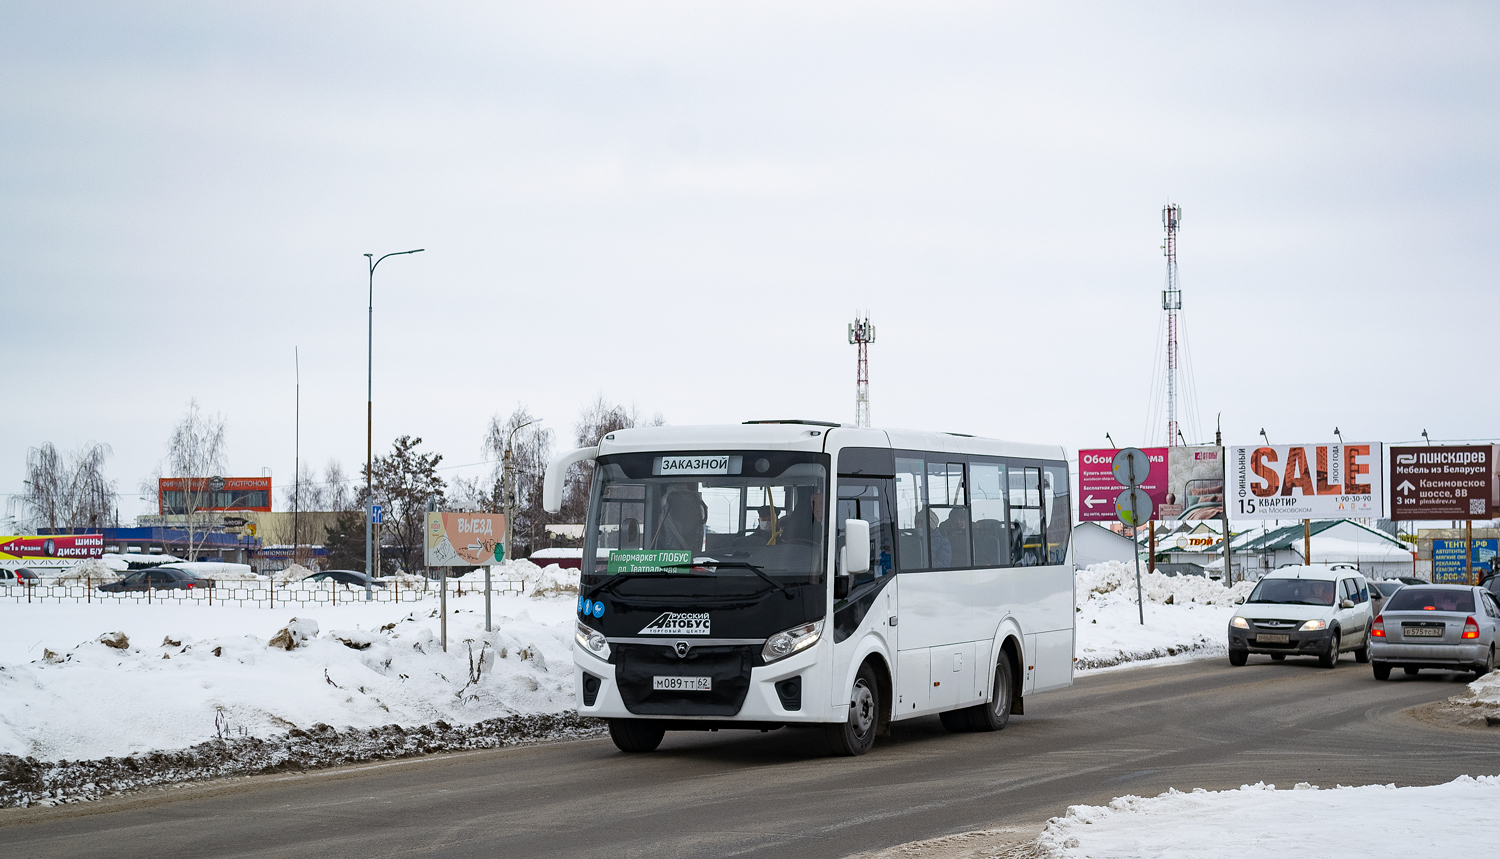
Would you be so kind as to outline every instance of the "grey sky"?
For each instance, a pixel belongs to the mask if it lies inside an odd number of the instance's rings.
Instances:
[[[303,459],[355,467],[364,460],[365,253],[427,247],[427,253],[385,261],[376,278],[375,431],[378,452],[398,433],[418,434],[452,463],[476,462],[486,419],[525,402],[566,438],[579,407],[600,393],[682,424],[783,416],[852,420],[854,356],[844,325],[865,308],[880,332],[870,356],[874,422],[1079,446],[1143,441],[1163,274],[1159,209],[1168,198],[1185,207],[1180,259],[1199,410],[1190,441],[1206,439],[1222,410],[1227,441],[1321,441],[1338,425],[1350,441],[1495,436],[1500,407],[1486,389],[1496,340],[1500,15],[1490,4],[728,4],[6,4],[0,8],[0,281],[5,300],[0,492],[18,491],[28,446],[105,441],[115,449],[110,472],[128,493],[152,470],[190,397],[227,418],[233,472],[292,477],[293,346],[301,346]]]

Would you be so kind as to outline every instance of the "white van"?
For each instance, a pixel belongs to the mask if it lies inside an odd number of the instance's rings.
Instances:
[[[1346,565],[1313,565],[1282,567],[1263,578],[1230,620],[1228,631],[1228,649],[1231,666],[1244,666],[1250,653],[1267,654],[1276,662],[1290,655],[1317,657],[1322,667],[1334,668],[1341,652],[1354,651],[1357,662],[1368,663],[1372,617],[1369,585],[1357,569]]]

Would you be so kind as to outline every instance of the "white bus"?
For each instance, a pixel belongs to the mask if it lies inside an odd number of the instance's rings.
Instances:
[[[544,482],[544,508],[559,509],[565,472],[576,462],[594,462],[574,648],[578,713],[607,719],[615,745],[626,752],[652,751],[669,730],[818,726],[836,754],[862,755],[893,721],[938,714],[948,730],[1000,730],[1029,694],[1071,685],[1074,641],[1074,587],[1067,459],[1061,447],[1003,442],[954,434],[858,428],[808,421],[765,421],[729,426],[635,428],[609,433],[597,447],[571,451],[550,463]]]

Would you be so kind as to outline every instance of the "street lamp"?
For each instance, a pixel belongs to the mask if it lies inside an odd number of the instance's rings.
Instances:
[[[373,433],[373,274],[380,262],[391,256],[419,253],[426,249],[415,249],[406,251],[389,253],[377,258],[372,254],[366,253],[369,277],[368,341],[367,360],[367,469],[365,557],[367,581],[365,589],[367,602],[373,600],[372,586],[369,580],[374,578],[371,517],[373,500],[372,483]]]
[[[509,433],[503,453],[503,470],[502,474],[504,483],[503,494],[505,521],[505,551],[507,559],[514,559],[513,526],[513,517],[512,512],[514,488],[512,442],[516,432],[537,422],[536,419],[517,426]]]

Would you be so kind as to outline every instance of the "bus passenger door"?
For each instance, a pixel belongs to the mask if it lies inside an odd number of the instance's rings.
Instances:
[[[834,640],[837,646],[835,662],[834,704],[845,702],[847,693],[843,681],[852,671],[851,661],[867,631],[884,639],[888,656],[895,657],[899,632],[897,624],[897,600],[890,499],[892,490],[890,479],[841,477],[837,487],[835,557],[838,576],[844,575],[845,522],[849,519],[862,519],[870,524],[870,566],[868,571],[847,578],[848,594],[835,599],[833,614]],[[891,671],[899,671],[896,665],[890,665]]]

